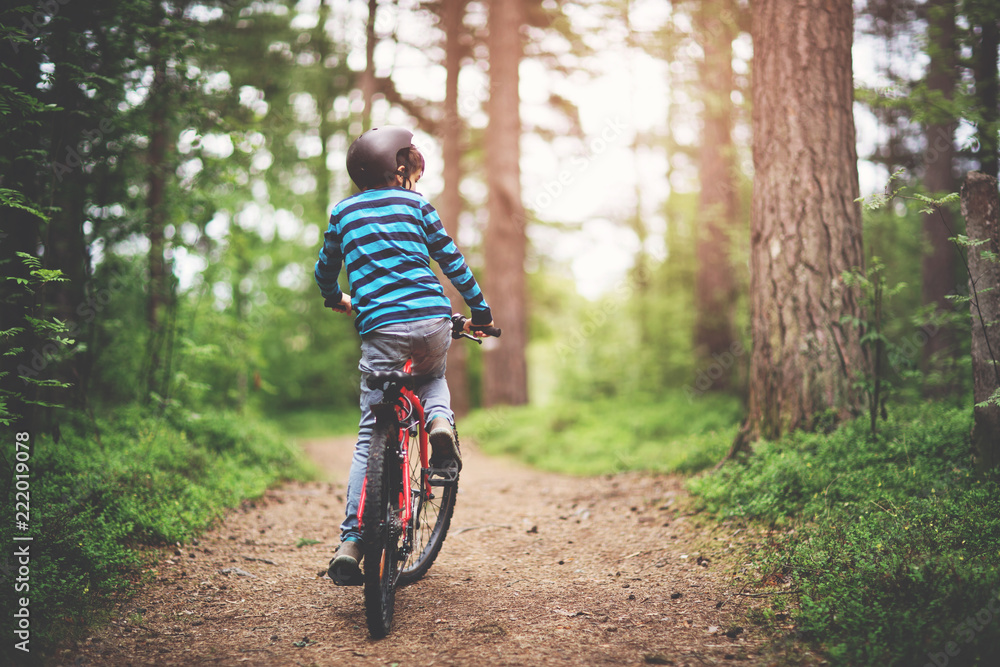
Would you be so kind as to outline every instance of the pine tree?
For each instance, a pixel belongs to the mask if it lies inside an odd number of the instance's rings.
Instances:
[[[863,264],[853,105],[852,45],[853,19],[851,2],[764,0],[752,4],[752,31],[754,43],[753,111],[755,171],[751,231],[751,330],[753,342],[750,371],[749,414],[733,452],[745,450],[757,437],[774,438],[791,430],[813,428],[826,418],[843,419],[859,411],[862,398],[852,383],[866,367],[856,327],[841,320],[860,317],[857,296],[841,287],[842,273]]]

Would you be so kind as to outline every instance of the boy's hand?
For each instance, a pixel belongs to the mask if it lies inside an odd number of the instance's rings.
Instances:
[[[465,331],[479,338],[485,338],[488,334],[481,330],[485,328],[490,328],[495,326],[492,320],[489,324],[481,325],[482,324],[473,325],[471,319],[467,319],[464,327]]]
[[[324,300],[324,305],[338,312],[346,313],[350,313],[352,309],[350,296],[346,293],[342,293],[341,298],[339,302],[332,300],[328,298]]]

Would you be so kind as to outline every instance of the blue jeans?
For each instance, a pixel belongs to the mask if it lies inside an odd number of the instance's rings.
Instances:
[[[367,379],[370,373],[377,371],[402,370],[407,360],[413,359],[412,373],[427,379],[414,390],[421,400],[427,422],[441,416],[454,424],[454,417],[450,407],[450,394],[445,377],[447,353],[451,343],[451,322],[447,317],[386,325],[362,336],[360,369],[361,383],[359,434],[350,469],[347,490],[346,517],[341,526],[341,539],[360,539],[357,511],[366,473],[370,440],[375,421],[371,406],[382,401],[382,391],[369,389]]]

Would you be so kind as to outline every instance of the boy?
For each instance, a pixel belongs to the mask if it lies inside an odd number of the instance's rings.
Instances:
[[[359,585],[363,582],[360,565],[362,555],[357,510],[366,472],[369,442],[375,420],[370,407],[381,400],[381,392],[369,389],[365,380],[372,371],[401,370],[408,359],[413,359],[413,373],[428,379],[416,389],[426,413],[433,465],[461,465],[445,373],[447,352],[451,342],[450,304],[429,264],[434,259],[471,308],[471,331],[493,324],[490,310],[473,275],[459,250],[444,230],[437,212],[414,188],[424,169],[424,158],[412,144],[412,133],[399,127],[383,127],[364,132],[349,148],[346,161],[349,175],[362,192],[338,203],[333,210],[314,274],[327,306],[341,312],[356,311],[355,325],[361,336],[361,421],[348,481],[345,521],[341,525],[341,543],[327,571],[336,585]],[[343,294],[336,280],[345,262],[352,295]]]

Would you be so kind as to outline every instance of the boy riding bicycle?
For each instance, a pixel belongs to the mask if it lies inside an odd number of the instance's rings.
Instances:
[[[340,312],[356,312],[355,325],[361,336],[361,420],[348,480],[345,520],[341,525],[341,544],[330,563],[328,574],[337,585],[361,585],[361,537],[357,513],[367,465],[369,443],[375,420],[371,406],[381,401],[381,392],[367,387],[367,376],[374,371],[400,370],[412,358],[412,373],[425,379],[415,390],[424,405],[432,451],[430,467],[462,466],[445,375],[446,357],[451,341],[451,305],[429,263],[435,260],[472,310],[471,332],[493,325],[491,312],[465,259],[445,231],[436,210],[414,189],[424,170],[424,158],[412,144],[412,133],[399,127],[382,127],[365,132],[349,147],[346,160],[349,175],[361,192],[336,204],[314,272],[326,305]],[[344,294],[336,281],[345,262],[352,295]]]

